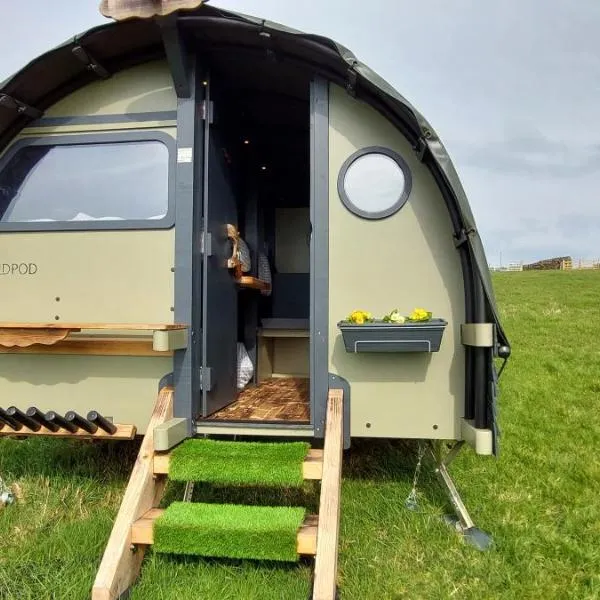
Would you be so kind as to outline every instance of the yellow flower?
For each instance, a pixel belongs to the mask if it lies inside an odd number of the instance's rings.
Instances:
[[[348,322],[349,321],[356,324],[363,324],[368,321],[372,321],[372,315],[370,312],[359,310],[354,310],[348,318]]]
[[[409,318],[413,321],[425,321],[431,319],[431,313],[422,308],[415,308],[411,314]]]

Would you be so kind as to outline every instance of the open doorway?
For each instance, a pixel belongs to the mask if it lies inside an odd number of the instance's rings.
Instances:
[[[310,424],[310,268],[311,260],[310,184],[310,75],[264,58],[224,52],[212,57],[210,78],[207,82],[213,115],[206,146],[205,226],[212,239],[212,255],[206,259],[203,283],[205,287],[203,367],[211,370],[211,387],[204,392],[202,420],[217,422],[293,424]]]

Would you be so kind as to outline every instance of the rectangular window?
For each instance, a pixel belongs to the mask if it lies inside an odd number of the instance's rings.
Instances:
[[[118,222],[158,222],[166,218],[169,208],[169,148],[163,142],[152,139],[91,143],[35,143],[22,146],[8,158],[0,172],[0,229],[12,229],[19,226],[7,224],[39,224],[41,229],[52,229],[51,224],[81,223],[67,228],[95,228],[93,224],[102,221],[115,222],[113,228],[119,228]],[[110,228],[110,222],[104,225]]]

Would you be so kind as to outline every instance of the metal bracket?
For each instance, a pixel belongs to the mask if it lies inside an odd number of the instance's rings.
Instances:
[[[201,389],[205,391],[210,391],[212,388],[212,368],[208,367],[205,368],[201,367],[200,370],[200,381]]]
[[[352,65],[347,69],[347,73],[346,90],[354,99],[356,96],[357,78],[357,74],[354,68],[356,61],[353,61]]]
[[[88,53],[80,44],[72,48],[72,52],[75,57],[86,66],[87,69],[91,71],[99,77],[103,79],[108,79],[112,75]]]
[[[274,46],[272,34],[264,28],[267,21],[263,20],[258,34],[260,38],[268,59],[272,61],[276,61],[277,57]]]
[[[492,348],[495,344],[495,325],[492,323],[463,323],[461,326],[461,340],[463,345],[478,347]]]
[[[214,102],[209,100],[208,105],[208,111],[207,108],[207,101],[203,100],[198,107],[199,113],[198,115],[201,120],[206,120],[208,117],[208,123],[213,125],[214,119]]]
[[[464,229],[463,227],[459,233],[454,235],[455,241],[455,246],[458,248],[467,243],[470,236],[476,233],[476,228]]]
[[[188,420],[185,418],[173,418],[155,427],[153,434],[154,450],[158,452],[164,452],[169,450],[189,437],[188,432]]]
[[[29,105],[6,94],[0,94],[0,106],[15,111],[20,114],[27,116],[33,119],[38,119],[43,115],[43,111]]]
[[[188,344],[188,334],[187,329],[180,329],[176,330],[157,330],[153,332],[153,350],[159,352],[168,352],[187,348]]]
[[[417,156],[418,160],[422,162],[426,151],[428,148],[425,138],[419,136],[417,144],[417,147],[415,147],[415,152]]]
[[[200,250],[201,254],[208,256],[212,256],[212,234],[208,232],[202,232],[200,239]]]
[[[185,45],[177,25],[177,17],[175,13],[164,17],[157,17],[156,20],[160,28],[166,55],[174,85],[178,98],[190,98],[192,95],[190,71],[189,59]]]

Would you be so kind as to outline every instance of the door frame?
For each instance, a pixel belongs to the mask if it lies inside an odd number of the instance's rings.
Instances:
[[[310,86],[310,218],[312,230],[310,248],[310,378],[311,422],[315,437],[324,437],[327,397],[329,386],[329,83],[323,76],[315,75]]]
[[[174,312],[175,322],[190,323],[188,347],[174,352],[173,382],[175,389],[174,416],[187,419],[189,436],[195,434],[196,418],[200,413],[202,404],[201,390],[203,290],[204,273],[201,246],[201,233],[203,226],[204,197],[208,181],[203,171],[205,153],[208,109],[199,110],[206,97],[203,76],[196,57],[191,54],[189,64],[190,97],[178,97],[177,114],[177,144],[175,242],[175,291]],[[310,251],[310,425],[252,424],[252,428],[301,429],[312,429],[315,437],[324,437],[327,396],[329,385],[329,81],[316,73],[310,85],[310,213],[311,228]],[[226,430],[227,423],[218,424]]]
[[[175,350],[173,359],[174,417],[186,419],[188,436],[195,434],[195,419],[201,408],[201,375],[199,367],[201,363],[202,324],[201,320],[202,284],[202,255],[200,245],[200,233],[202,229],[202,190],[204,154],[204,121],[197,108],[204,99],[204,91],[200,69],[195,53],[189,53],[186,57],[187,80],[189,84],[189,95],[177,97],[177,140],[175,230],[174,299],[174,322],[189,324],[187,348]]]

